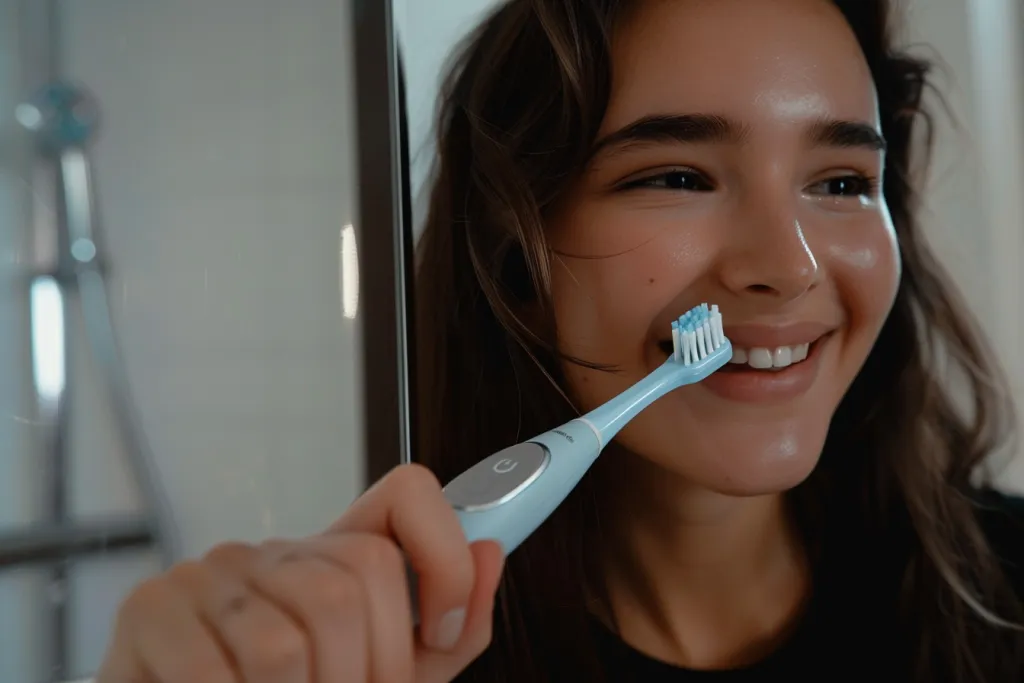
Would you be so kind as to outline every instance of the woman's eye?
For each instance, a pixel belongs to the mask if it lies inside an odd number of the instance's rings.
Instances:
[[[877,188],[877,183],[874,179],[857,175],[849,175],[830,178],[813,185],[810,189],[811,194],[839,197],[858,197],[865,196],[870,197],[875,195]]]
[[[653,175],[624,183],[622,189],[649,188],[689,191],[694,192],[707,192],[714,189],[713,185],[700,173],[688,170],[674,170]]]

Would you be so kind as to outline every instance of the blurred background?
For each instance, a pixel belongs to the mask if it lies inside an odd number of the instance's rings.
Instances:
[[[369,300],[358,271],[393,267],[359,259],[360,165],[353,3],[346,0],[55,0],[0,0],[0,683],[48,683],[89,676],[99,664],[117,605],[131,586],[161,568],[161,558],[198,555],[220,540],[314,533],[336,517],[367,484],[360,327]],[[939,85],[953,116],[937,114],[938,149],[924,219],[936,247],[993,339],[1024,404],[1023,320],[1019,264],[1024,258],[1024,100],[1022,96],[1024,18],[1013,0],[917,0],[908,4],[905,41],[940,62]],[[394,25],[405,62],[414,225],[421,221],[439,73],[452,46],[495,1],[491,0],[392,0]],[[86,86],[101,114],[87,150],[95,199],[90,215],[104,232],[93,240],[74,207],[82,207],[83,158],[74,147],[58,163],[38,128],[71,93],[54,91],[38,102],[32,95],[55,77]],[[1024,457],[1014,457],[999,473],[1002,486],[1024,492]],[[73,102],[69,136],[93,130],[90,102]],[[93,551],[72,562],[57,562],[45,552],[57,541]],[[105,306],[121,352],[118,362],[107,364]],[[58,537],[70,522],[92,533],[76,540]],[[69,245],[56,240],[61,224],[73,229]]]

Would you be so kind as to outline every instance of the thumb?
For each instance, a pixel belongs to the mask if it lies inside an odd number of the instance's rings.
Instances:
[[[465,623],[460,640],[454,649],[447,653],[438,652],[418,645],[416,657],[416,681],[433,683],[443,681],[451,681],[461,671],[486,650],[491,640],[493,628],[493,617],[495,597],[504,566],[504,551],[496,541],[482,540],[469,545],[475,568],[475,581],[467,610]]]

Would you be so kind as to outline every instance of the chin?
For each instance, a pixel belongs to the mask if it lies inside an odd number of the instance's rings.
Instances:
[[[649,475],[676,481],[682,489],[710,491],[729,496],[748,497],[782,493],[792,489],[805,481],[818,464],[828,431],[830,412],[819,405],[797,416],[767,418],[749,414],[731,415],[729,420],[704,419],[701,424],[685,418],[665,423],[653,412],[633,424],[622,432],[621,445],[653,466]]]
[[[813,472],[819,460],[820,452],[798,454],[781,461],[766,461],[756,460],[741,467],[728,466],[720,468],[715,472],[704,473],[691,471],[688,476],[693,484],[726,496],[739,497],[752,497],[784,493],[798,486]],[[741,457],[735,459],[736,463],[745,460]]]

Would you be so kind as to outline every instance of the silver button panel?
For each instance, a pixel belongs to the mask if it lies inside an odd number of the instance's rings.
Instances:
[[[510,500],[523,490],[541,474],[550,461],[550,454],[546,448],[536,443],[521,443],[505,449],[486,458],[450,482],[444,489],[445,496],[455,508],[466,511],[477,511],[493,507]]]

